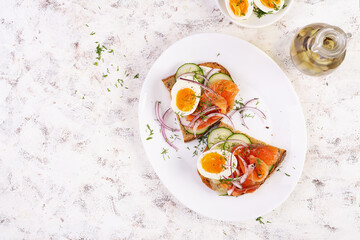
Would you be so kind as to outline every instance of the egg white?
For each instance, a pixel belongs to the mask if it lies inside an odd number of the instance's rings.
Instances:
[[[244,20],[248,19],[251,15],[253,11],[253,0],[247,0],[248,2],[248,6],[247,13],[243,16],[238,16],[234,14],[230,7],[230,0],[225,0],[225,4],[228,12],[230,16],[230,17],[236,20]]]
[[[219,173],[212,173],[206,172],[203,168],[201,163],[201,159],[206,155],[213,152],[220,154],[225,157],[225,164],[230,165],[230,163],[231,153],[227,151],[223,150],[210,150],[212,151],[207,151],[205,152],[198,158],[197,167],[198,170],[201,175],[207,178],[217,180],[223,179],[223,176],[227,177],[231,175],[231,171],[230,166],[224,166],[223,171]],[[232,159],[233,172],[235,172],[234,170],[237,166],[237,161],[235,157]]]
[[[285,0],[280,0],[280,5],[278,5],[278,10],[276,10],[272,8],[270,8],[262,4],[261,0],[254,0],[255,5],[264,12],[268,13],[272,11],[274,13],[279,11],[283,7]],[[268,0],[270,1],[272,0]]]
[[[182,117],[183,116],[189,115],[193,113],[196,109],[199,103],[201,94],[201,88],[200,86],[190,82],[184,81],[180,79],[174,84],[174,85],[171,91],[171,107],[174,112]],[[185,88],[189,88],[192,89],[197,97],[196,98],[195,103],[190,111],[183,111],[178,108],[176,103],[176,99],[178,91]]]

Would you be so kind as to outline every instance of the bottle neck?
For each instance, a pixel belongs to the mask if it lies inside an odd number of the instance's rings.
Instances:
[[[335,58],[343,54],[346,48],[347,42],[347,35],[339,28],[334,26],[330,26],[322,29],[318,31],[314,41],[311,47],[311,51],[315,52],[316,53],[325,58]]]

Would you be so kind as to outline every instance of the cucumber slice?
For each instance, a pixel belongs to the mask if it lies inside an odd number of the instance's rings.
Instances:
[[[220,127],[213,130],[209,133],[207,140],[207,147],[210,148],[216,143],[222,141],[226,140],[227,138],[233,134],[233,132],[229,129],[224,127]],[[220,145],[215,148],[219,148],[222,149],[222,145],[221,147]]]
[[[228,75],[223,73],[216,73],[212,75],[211,75],[209,79],[208,84],[209,85],[217,81],[222,80],[228,80],[233,82],[232,78]]]
[[[196,135],[204,134],[209,128],[210,127],[204,127],[206,128],[198,129],[196,131]],[[187,132],[191,134],[194,134],[194,132],[192,128],[190,128],[184,127]]]
[[[274,165],[273,163],[270,167],[269,171],[267,172],[270,173],[271,172],[274,166]]]
[[[244,134],[240,133],[236,133],[234,134],[233,134],[226,139],[227,140],[233,139],[240,140],[247,144],[251,144],[251,140]],[[228,142],[226,143],[225,144],[224,149],[228,151],[232,151],[230,150],[237,145],[240,145],[236,143],[232,143]]]
[[[175,81],[179,75],[186,73],[194,72],[195,73],[203,76],[204,74],[202,69],[197,65],[193,63],[186,63],[179,67],[175,75]],[[194,75],[193,78],[193,80],[195,80],[201,83],[205,82],[204,81],[204,79],[200,77],[196,77],[196,75]]]

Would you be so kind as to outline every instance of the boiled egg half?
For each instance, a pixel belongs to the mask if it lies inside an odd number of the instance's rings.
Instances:
[[[197,168],[200,174],[205,177],[210,179],[219,180],[224,178],[225,175],[225,177],[229,177],[234,169],[236,169],[237,165],[237,161],[234,157],[232,161],[230,161],[231,155],[231,153],[227,151],[221,150],[211,150],[203,153],[199,158],[197,164]],[[231,169],[230,164],[230,162],[232,163],[232,169]]]
[[[225,0],[227,10],[231,18],[238,20],[244,20],[249,18],[253,11],[253,0]]]
[[[286,0],[254,0],[255,5],[264,12],[268,13],[270,12],[274,13],[278,11],[283,8],[284,2]]]
[[[199,103],[201,94],[201,87],[197,84],[181,80],[177,80],[173,87],[171,91],[171,107],[174,112],[182,117],[183,116],[189,115],[193,113],[196,109]]]

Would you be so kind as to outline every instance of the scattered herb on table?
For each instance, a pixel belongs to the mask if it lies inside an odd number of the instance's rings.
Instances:
[[[77,90],[75,90],[75,95],[77,92]]]
[[[90,35],[95,35],[96,33],[95,32],[91,32]]]
[[[257,221],[261,224],[266,224],[262,221],[262,217],[258,217],[257,219],[256,217],[256,221]]]
[[[134,79],[139,78],[139,73],[137,73],[134,77]]]
[[[218,53],[217,56],[220,56],[220,53]]]
[[[107,91],[110,92],[110,90],[111,89],[107,88]]]
[[[98,44],[96,48],[96,52],[98,56],[96,59],[100,60],[101,59],[101,55],[104,50],[101,48],[100,44]]]

